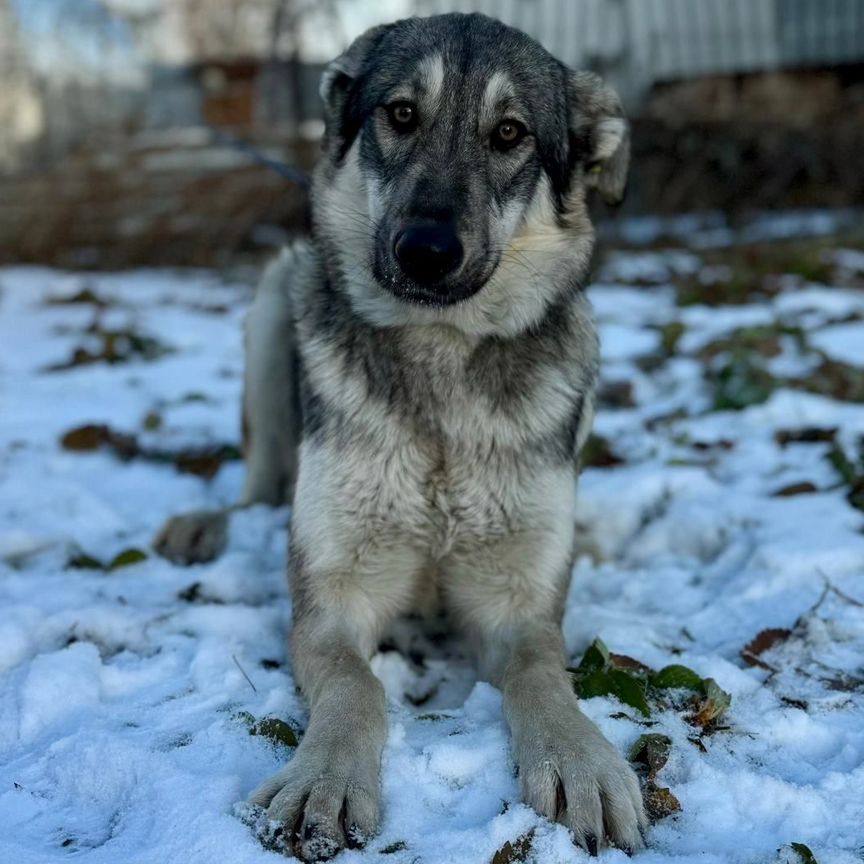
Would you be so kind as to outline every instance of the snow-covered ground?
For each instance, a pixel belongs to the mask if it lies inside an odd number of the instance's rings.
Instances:
[[[307,717],[286,665],[285,642],[291,614],[284,577],[287,513],[258,508],[233,518],[228,553],[212,564],[183,569],[152,556],[149,540],[167,514],[232,501],[241,485],[242,463],[227,460],[212,480],[178,470],[172,459],[192,446],[237,444],[241,362],[240,323],[251,289],[202,272],[138,272],[86,276],[22,267],[0,270],[0,862],[36,864],[77,859],[115,864],[278,862],[235,814],[234,805],[292,754],[249,723],[278,716],[300,732]],[[732,696],[731,708],[707,735],[689,723],[686,711],[655,706],[650,720],[609,696],[584,700],[584,709],[624,751],[644,732],[662,733],[672,740],[671,755],[656,779],[679,799],[681,810],[653,824],[639,862],[762,862],[803,860],[787,844],[806,843],[821,864],[861,862],[864,849],[864,514],[847,500],[864,469],[864,405],[842,398],[864,379],[864,256],[853,250],[821,251],[830,286],[786,275],[737,305],[678,304],[683,279],[713,303],[729,276],[705,248],[683,249],[622,251],[607,256],[590,291],[603,336],[606,402],[595,425],[601,452],[580,482],[585,555],[577,562],[564,628],[574,662],[597,635],[614,651],[657,668],[678,662],[715,681]],[[340,860],[400,864],[483,864],[525,860],[549,863],[586,860],[564,832],[521,805],[498,691],[474,679],[456,650],[416,641],[408,655],[385,649],[373,661],[391,696],[390,735],[383,764],[384,818],[380,835],[363,851],[344,852]],[[116,445],[85,452],[61,447],[61,436],[82,424],[106,424],[114,432],[79,433]],[[133,548],[147,553],[143,561],[111,569],[108,562]],[[751,666],[741,651],[765,628],[784,628],[751,648]],[[136,435],[125,459],[118,458],[116,433]],[[624,862],[625,853],[611,849],[603,860]]]

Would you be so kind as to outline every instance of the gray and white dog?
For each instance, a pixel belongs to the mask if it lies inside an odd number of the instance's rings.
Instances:
[[[628,161],[628,131],[617,96],[596,75],[567,69],[529,37],[486,16],[454,14],[401,21],[366,32],[327,69],[322,84],[326,115],[325,153],[313,179],[313,239],[288,251],[266,272],[248,318],[244,407],[248,470],[243,503],[293,501],[290,548],[294,672],[312,707],[308,729],[291,763],[255,791],[251,800],[293,835],[297,854],[308,860],[325,858],[374,834],[379,823],[379,770],[388,727],[385,693],[368,664],[386,624],[399,614],[443,608],[472,642],[481,677],[501,688],[524,800],[540,813],[569,827],[576,841],[592,852],[607,842],[631,851],[639,847],[645,819],[639,785],[630,767],[579,708],[567,673],[560,622],[573,563],[578,455],[591,426],[599,347],[583,290],[594,240],[585,200],[591,186],[609,203],[623,195]],[[156,547],[175,560],[201,560],[215,555],[224,539],[224,515],[194,515],[169,521]]]

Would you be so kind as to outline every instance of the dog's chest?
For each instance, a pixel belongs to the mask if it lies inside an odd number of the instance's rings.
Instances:
[[[358,483],[367,493],[354,498],[355,518],[375,529],[416,538],[436,555],[446,554],[454,545],[526,529],[542,518],[543,502],[552,487],[573,483],[574,463],[565,443],[559,443],[579,402],[578,394],[567,387],[563,371],[551,367],[539,369],[516,385],[496,378],[500,370],[477,368],[470,354],[444,353],[439,357],[406,358],[410,381],[393,401],[383,402],[371,399],[358,414],[355,439],[348,430],[344,439],[351,457],[330,463],[345,475],[346,484]]]
[[[308,444],[301,460],[301,496],[339,517],[339,523],[359,527],[361,536],[399,543],[403,539],[441,554],[460,540],[510,534],[536,524],[560,490],[572,487],[575,468],[575,444],[582,419],[593,372],[589,349],[583,362],[576,354],[580,342],[570,338],[565,322],[548,335],[544,332],[515,339],[469,339],[444,327],[378,331],[353,318],[339,321],[336,331],[329,319],[304,318],[315,326],[301,327],[301,349],[305,379],[304,424]]]

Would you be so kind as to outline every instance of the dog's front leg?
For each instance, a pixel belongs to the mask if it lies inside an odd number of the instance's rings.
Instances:
[[[646,824],[639,784],[631,768],[590,719],[580,711],[565,665],[565,653],[560,627],[551,621],[532,621],[517,625],[488,639],[484,660],[491,668],[489,677],[496,678],[495,666],[499,672],[506,716],[511,729],[514,752],[520,773],[520,784],[524,800],[541,814],[568,826],[577,842],[593,854],[607,839],[617,847],[632,851],[642,846],[640,831]]]
[[[294,834],[296,855],[307,861],[325,860],[346,846],[359,846],[377,830],[380,805],[380,762],[387,731],[386,704],[383,687],[369,668],[367,646],[369,638],[348,631],[336,615],[312,610],[294,623],[293,650],[296,678],[309,700],[311,712],[308,728],[290,764],[263,784],[251,796],[251,802],[266,809],[268,818],[281,822],[287,835]]]

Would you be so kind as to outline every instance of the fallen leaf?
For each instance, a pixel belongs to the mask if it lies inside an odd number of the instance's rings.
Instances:
[[[646,785],[643,795],[647,813],[652,822],[658,821],[682,809],[679,801],[669,788],[661,787],[650,781]]]
[[[98,424],[88,424],[68,431],[61,438],[61,445],[64,449],[83,452],[97,450],[109,441],[110,432],[107,426]]]
[[[612,467],[623,464],[624,460],[613,452],[610,442],[600,436],[592,434],[585,443],[580,454],[580,462],[583,467],[603,468]]]
[[[661,689],[684,689],[696,692],[703,692],[703,679],[695,672],[687,667],[680,664],[673,664],[665,667],[650,677],[649,682],[653,687]]]
[[[672,748],[672,742],[669,737],[658,733],[648,733],[640,736],[630,749],[629,754],[630,761],[642,766],[647,769],[647,778],[652,781],[667,762]]]
[[[163,418],[157,411],[150,411],[144,418],[142,422],[143,428],[149,431],[154,431],[160,429],[163,424]]]
[[[650,709],[646,697],[644,683],[623,671],[614,669],[595,669],[576,681],[575,688],[578,696],[585,699],[610,695],[616,697],[621,702],[639,710],[645,717],[650,716]]]
[[[842,447],[835,443],[826,455],[826,457],[841,478],[843,483],[847,488],[846,500],[855,508],[864,511],[864,465],[858,466],[848,457]]]
[[[765,403],[779,383],[767,370],[756,355],[745,349],[736,348],[718,358],[722,361],[708,368],[706,376],[714,389],[713,410],[718,411],[732,410],[739,411],[754,405]]]
[[[56,296],[48,297],[45,301],[46,305],[66,305],[87,304],[96,306],[101,308],[107,306],[107,301],[100,297],[89,287],[84,287],[74,294],[66,296]]]
[[[610,654],[609,649],[598,636],[586,650],[577,668],[577,671],[586,671],[596,669],[603,669],[608,665],[610,658]]]
[[[250,735],[265,737],[273,743],[279,745],[290,747],[297,747],[298,741],[295,732],[286,722],[280,719],[270,717],[258,721],[251,726],[249,730]]]
[[[208,445],[198,448],[188,448],[178,451],[142,447],[134,435],[117,432],[104,424],[89,424],[67,431],[61,438],[61,446],[65,449],[78,452],[94,451],[106,446],[119,458],[126,461],[136,458],[151,462],[173,464],[178,471],[210,479],[217,473],[225,462],[238,460],[243,457],[239,448],[231,444]]]
[[[491,860],[490,864],[513,864],[513,862],[521,862],[525,861],[530,851],[533,839],[534,831],[532,828],[530,831],[513,841],[507,841],[496,851]]]
[[[597,394],[598,405],[608,408],[624,408],[635,407],[635,402],[632,383],[628,380],[620,380],[603,382],[598,389]]]
[[[295,732],[289,724],[279,718],[269,717],[258,720],[249,711],[239,711],[234,715],[234,719],[238,720],[248,727],[249,735],[265,737],[277,746],[296,747],[298,742]]]
[[[106,425],[102,424],[87,424],[68,431],[61,437],[61,446],[67,450],[79,452],[95,451],[104,446],[108,447],[121,459],[127,460],[139,455],[141,451],[134,436],[116,432]]]
[[[103,562],[96,558],[84,552],[78,552],[71,556],[67,562],[67,567],[75,569],[104,570],[105,566]]]
[[[727,439],[720,439],[713,441],[693,441],[691,445],[694,450],[701,451],[707,451],[717,449],[728,451],[733,450],[736,445],[734,441]]]
[[[177,593],[177,598],[182,601],[190,603],[196,602],[200,599],[201,587],[201,582],[194,582]]]
[[[772,493],[772,497],[792,497],[807,494],[812,494],[819,491],[815,484],[809,481],[800,482],[788,485],[781,488]]]
[[[175,463],[178,471],[210,479],[219,471],[225,461],[233,461],[241,458],[240,452],[235,448],[227,446],[213,448],[205,448],[197,450],[184,450],[168,458]]]
[[[802,843],[796,842],[792,842],[790,845],[793,850],[797,853],[803,864],[817,864],[817,861],[814,855],[808,846]]]
[[[629,670],[636,673],[647,675],[653,671],[647,665],[629,656],[613,653],[609,653],[609,662],[613,667],[624,670]]]
[[[855,692],[864,691],[864,678],[841,674],[830,678],[819,679],[830,689],[837,692],[845,692],[850,693]]]
[[[658,329],[661,335],[661,348],[664,355],[668,357],[676,353],[678,344],[686,329],[683,323],[676,321],[661,325]]]
[[[836,427],[826,428],[808,427],[786,430],[778,430],[775,434],[775,440],[781,447],[785,447],[791,443],[820,443],[825,442],[830,443],[834,441],[836,436],[837,431]]]
[[[749,666],[756,666],[770,670],[770,666],[760,659],[761,655],[776,645],[782,643],[791,636],[792,631],[785,628],[769,628],[759,632],[741,651],[741,657]]]
[[[107,571],[112,571],[138,563],[147,560],[147,554],[141,550],[136,548],[131,548],[118,553],[107,566]]]
[[[778,860],[786,864],[818,864],[817,860],[809,847],[805,844],[798,842],[793,842],[778,850]]]
[[[696,700],[694,706],[694,713],[687,719],[690,723],[704,728],[715,722],[718,718],[724,714],[731,704],[731,695],[721,689],[714,679],[709,678],[704,680],[704,696]]]

